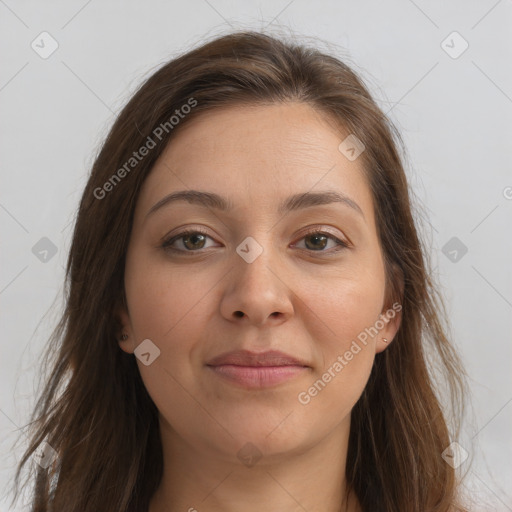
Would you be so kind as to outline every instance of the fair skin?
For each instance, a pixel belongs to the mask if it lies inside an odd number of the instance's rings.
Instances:
[[[310,106],[299,102],[276,105],[229,107],[199,115],[177,133],[145,181],[137,203],[126,260],[125,285],[128,308],[119,313],[128,340],[118,342],[123,351],[130,353],[144,340],[149,339],[161,352],[148,366],[136,359],[145,386],[158,409],[164,461],[163,479],[151,501],[149,512],[288,511],[358,512],[360,508],[355,497],[344,503],[345,473],[351,410],[365,388],[376,353],[387,349],[399,326],[399,312],[366,342],[341,371],[333,372],[333,364],[348,351],[358,335],[384,315],[392,305],[385,303],[385,269],[375,223],[371,193],[362,170],[361,157],[351,162],[337,148],[345,136]],[[259,353],[278,349],[307,363],[289,378],[275,384],[249,388],[214,371],[206,363],[218,355],[240,348]],[[279,212],[277,207],[292,194],[332,191],[348,196],[362,211],[338,202]],[[232,203],[232,210],[224,211],[181,200],[167,204],[147,215],[150,209],[169,193],[191,189],[215,193]],[[250,263],[236,251],[249,236],[264,250]],[[297,399],[331,368],[331,377],[325,386],[303,403]],[[206,233],[178,238],[171,244],[176,252],[160,247],[164,239],[171,239],[187,228],[201,229]],[[254,456],[251,463],[241,457],[240,453]],[[348,247],[339,246],[335,239],[348,243]]]

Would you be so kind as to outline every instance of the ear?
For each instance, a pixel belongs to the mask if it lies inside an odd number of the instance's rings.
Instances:
[[[397,264],[392,263],[392,274],[391,281],[386,283],[386,297],[385,304],[379,319],[384,325],[378,332],[375,352],[379,353],[383,351],[392,343],[401,324],[402,316],[402,302],[404,294],[404,279],[403,272]]]
[[[118,327],[117,334],[116,332],[119,346],[124,352],[132,354],[136,348],[134,335],[124,293],[124,290],[122,296],[117,303],[114,314]],[[123,334],[128,337],[126,339],[122,339]]]

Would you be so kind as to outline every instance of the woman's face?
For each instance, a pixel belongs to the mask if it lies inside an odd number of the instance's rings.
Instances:
[[[384,350],[399,326],[399,314],[388,315],[391,305],[385,303],[385,269],[375,223],[371,194],[359,159],[338,149],[349,133],[341,134],[311,107],[300,102],[266,106],[232,107],[200,115],[181,130],[165,150],[145,182],[138,200],[126,261],[125,286],[128,309],[120,314],[129,340],[119,342],[125,352],[135,352],[142,379],[159,412],[163,428],[176,439],[201,451],[235,461],[245,455],[277,457],[306,450],[333,433],[347,431],[351,410],[366,385],[376,352]],[[197,191],[196,200],[161,201],[172,193]],[[199,201],[200,193],[216,194],[228,208],[212,200]],[[350,199],[340,202],[318,197],[326,193]],[[279,351],[290,357],[271,356],[268,351]],[[179,237],[184,230],[199,232]]]

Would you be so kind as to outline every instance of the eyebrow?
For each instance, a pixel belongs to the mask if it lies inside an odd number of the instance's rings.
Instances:
[[[308,192],[295,194],[289,197],[279,205],[277,212],[280,214],[310,207],[335,203],[340,203],[348,206],[358,213],[364,218],[364,213],[358,204],[353,200],[342,193],[331,191],[324,192]],[[195,190],[184,190],[171,193],[159,200],[146,214],[146,218],[163,207],[178,201],[186,201],[191,204],[195,204],[209,208],[216,209],[222,211],[229,211],[233,209],[233,204],[227,199],[215,193]]]

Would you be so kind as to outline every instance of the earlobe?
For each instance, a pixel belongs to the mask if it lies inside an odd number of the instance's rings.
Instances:
[[[375,349],[377,354],[384,351],[393,341],[400,326],[402,317],[401,314],[402,306],[397,302],[395,302],[392,307],[383,312],[380,317],[382,322],[385,323],[384,327],[380,330]]]
[[[131,354],[134,352],[135,348],[133,341],[133,338],[128,335],[128,334],[123,332],[119,337],[118,343],[120,348],[125,352]]]
[[[403,271],[398,264],[392,262],[390,281],[386,281],[386,296],[385,303],[389,305],[392,301],[392,305],[383,310],[380,316],[380,320],[385,324],[380,330],[375,349],[377,353],[384,351],[393,341],[401,324],[402,314],[402,308],[401,299],[404,295],[404,276]],[[398,297],[400,300],[391,301]]]
[[[375,353],[379,353],[384,351],[385,350],[390,346],[393,341],[393,338],[391,338],[379,336],[377,339],[377,342],[375,346]]]
[[[117,323],[117,335],[119,347],[125,352],[130,354],[134,352],[135,348],[133,333],[132,332],[130,318],[124,300],[119,302],[116,308],[114,316]]]

